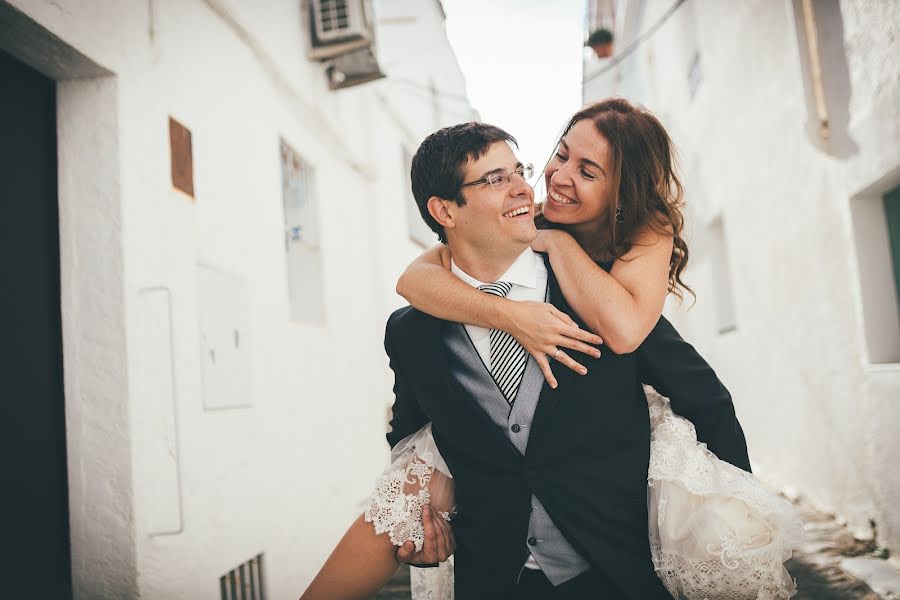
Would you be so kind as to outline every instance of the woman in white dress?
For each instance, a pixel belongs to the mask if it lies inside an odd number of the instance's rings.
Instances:
[[[674,149],[665,129],[651,113],[620,98],[587,105],[572,117],[544,173],[547,192],[538,221],[541,231],[532,248],[546,253],[568,303],[611,351],[620,354],[635,351],[659,319],[667,293],[690,289],[681,280],[689,250],[682,236],[682,188],[674,167]],[[649,542],[656,572],[674,598],[788,599],[796,590],[782,563],[789,557],[798,524],[790,505],[768,491],[750,474],[715,457],[697,440],[693,424],[673,414],[666,400],[648,388],[652,458],[648,469]],[[442,561],[439,567],[412,570],[413,599],[452,599],[452,477],[426,426],[394,447],[391,464],[380,478],[364,514],[350,528],[303,597],[305,600],[368,598],[388,580],[400,562]],[[565,352],[565,348],[597,356],[600,339],[547,303],[519,302],[481,293],[449,273],[450,253],[444,245],[427,251],[410,266],[398,282],[398,291],[416,308],[446,320],[508,331],[537,360],[550,386],[557,387],[550,359],[576,371],[584,368]],[[433,535],[437,552],[422,557],[424,538]]]

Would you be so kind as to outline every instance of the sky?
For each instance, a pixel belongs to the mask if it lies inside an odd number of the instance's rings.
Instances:
[[[560,131],[567,120],[581,105],[581,73],[585,0],[441,0],[446,16],[446,31],[466,80],[468,95],[483,121],[499,126],[518,138],[521,161],[533,163],[539,173],[555,147]]]

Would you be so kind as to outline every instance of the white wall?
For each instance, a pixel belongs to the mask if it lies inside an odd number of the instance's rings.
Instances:
[[[384,439],[391,380],[382,344],[385,317],[402,301],[392,292],[399,272],[420,248],[409,239],[402,147],[411,151],[437,126],[471,119],[463,79],[444,34],[441,3],[381,0],[377,14],[400,22],[378,24],[379,60],[390,79],[339,92],[328,91],[321,65],[308,61],[298,2],[283,0],[156,0],[146,3],[14,0],[12,5],[112,75],[60,85],[60,194],[63,234],[64,331],[74,573],[77,598],[218,598],[218,577],[262,551],[269,598],[297,598],[354,516],[388,456]],[[250,381],[249,408],[205,410],[198,327],[198,265],[213,266],[243,283],[246,296],[247,345],[246,368]],[[315,168],[326,309],[325,326],[289,323],[279,150],[281,136]],[[167,123],[170,115],[192,130],[195,201],[171,188]],[[429,41],[430,52],[412,55],[409,43]],[[438,100],[408,82],[429,86],[433,76]]]
[[[373,84],[374,101],[386,117],[372,123],[373,152],[377,152],[384,164],[377,181],[379,202],[373,204],[377,226],[373,228],[380,241],[376,246],[382,253],[380,280],[394,283],[410,260],[421,251],[421,246],[410,240],[407,204],[413,200],[409,188],[409,167],[402,164],[402,148],[406,148],[411,158],[425,136],[441,127],[477,119],[477,114],[467,100],[465,81],[453,51],[445,35],[443,10],[438,0],[379,0],[377,5],[379,20],[379,58],[388,77]],[[392,291],[392,283],[384,300],[389,312],[406,303]],[[431,243],[437,243],[437,236],[433,234]],[[403,189],[403,195],[396,194],[396,189]]]
[[[685,278],[698,294],[697,305],[690,311],[673,307],[668,311],[683,334],[707,356],[733,394],[757,472],[777,485],[793,487],[822,508],[841,514],[859,535],[870,535],[869,519],[875,522],[880,544],[900,548],[900,516],[895,509],[900,487],[900,443],[896,433],[900,418],[900,364],[874,364],[868,357],[859,271],[872,266],[859,263],[850,206],[860,194],[877,196],[900,182],[898,47],[893,31],[900,20],[900,4],[875,0],[841,1],[839,20],[844,36],[832,49],[845,52],[847,69],[843,76],[840,62],[824,63],[825,89],[850,101],[831,108],[834,129],[830,147],[809,132],[811,97],[804,80],[808,75],[791,2],[763,0],[741,3],[689,0],[621,66],[585,87],[586,100],[628,92],[623,81],[640,80],[639,95],[630,96],[660,115],[680,149],[689,210],[687,229],[692,254]],[[722,250],[713,234],[720,218],[732,277],[736,331],[718,334],[715,304],[725,282],[713,279],[713,254]],[[641,15],[630,36],[648,29],[671,5],[670,1],[629,1],[623,5],[622,24],[629,13]],[[701,81],[693,100],[688,93],[688,71],[694,47],[700,53]],[[886,297],[893,282],[887,278],[878,284]],[[623,30],[620,48],[629,43],[628,31]],[[599,66],[586,60],[586,73]],[[890,336],[891,322],[879,325]]]

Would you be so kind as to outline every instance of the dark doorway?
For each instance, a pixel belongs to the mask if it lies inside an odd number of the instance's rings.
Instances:
[[[0,454],[3,458],[2,479],[3,510],[0,519],[0,593],[5,598],[28,600],[54,600],[71,598],[71,578],[60,300],[60,275],[57,191],[56,113],[55,82],[0,51],[0,271],[0,323],[2,334],[0,358]]]

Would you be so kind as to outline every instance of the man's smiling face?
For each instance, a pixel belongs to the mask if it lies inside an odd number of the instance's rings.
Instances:
[[[520,252],[532,242],[537,234],[534,222],[534,204],[533,189],[519,174],[512,174],[508,185],[495,189],[485,182],[463,187],[461,192],[466,203],[462,206],[452,205],[455,225],[447,237],[475,248],[498,250],[505,247],[518,247]],[[464,183],[478,181],[493,173],[512,173],[522,165],[506,141],[496,142],[477,160],[468,160],[462,167]]]

